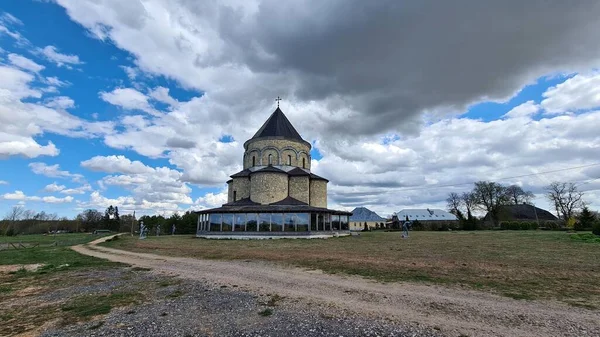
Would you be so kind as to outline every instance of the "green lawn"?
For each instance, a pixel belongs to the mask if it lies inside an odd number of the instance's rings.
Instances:
[[[492,291],[503,295],[521,299],[533,299],[537,298],[556,299],[577,305],[600,309],[600,243],[571,239],[571,234],[560,232],[528,231],[488,231],[456,232],[412,232],[410,239],[402,240],[399,232],[391,233],[382,232],[364,233],[359,237],[305,240],[213,240],[199,239],[188,236],[173,236],[151,237],[145,240],[124,236],[105,245],[134,251],[179,256],[214,259],[264,260],[310,268],[321,269],[327,272],[355,274],[386,282],[413,281],[468,287]]]
[[[46,235],[38,234],[10,236],[0,236],[0,245],[4,244],[3,247],[8,243],[25,243],[29,244],[34,243],[40,243],[40,245],[48,245],[55,242],[61,246],[69,246],[88,242],[94,240],[103,236],[104,235],[94,235],[87,233],[69,233],[67,234],[58,234],[54,235],[50,234]]]
[[[54,267],[63,266],[60,268],[96,267],[103,265],[113,265],[115,264],[104,260],[81,255],[75,252],[69,248],[70,246],[89,242],[102,236],[94,235],[83,233],[75,234],[39,235],[24,235],[8,237],[4,236],[0,236],[0,265],[29,264],[34,264],[38,263],[47,265],[46,271],[51,270],[50,266]],[[13,243],[17,248],[19,243],[31,248],[24,248],[16,249],[7,243]],[[40,245],[34,247],[35,243]]]

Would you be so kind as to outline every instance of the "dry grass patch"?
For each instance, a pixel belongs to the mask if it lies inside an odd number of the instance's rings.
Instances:
[[[116,248],[175,256],[231,260],[258,260],[269,261],[313,269],[320,269],[330,273],[343,273],[360,275],[382,281],[421,281],[491,290],[509,297],[524,299],[544,298],[561,300],[571,304],[600,309],[600,244],[569,239],[571,234],[559,232],[525,231],[480,231],[476,232],[412,232],[410,239],[402,240],[399,233],[364,233],[359,237],[349,237],[318,240],[207,240],[184,236],[151,237],[145,240],[127,237],[106,245]]]

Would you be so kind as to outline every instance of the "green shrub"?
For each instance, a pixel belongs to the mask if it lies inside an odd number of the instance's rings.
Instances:
[[[600,236],[600,220],[597,220],[594,224],[592,228],[592,233],[596,235]]]
[[[556,221],[546,221],[541,225],[547,230],[562,230],[562,229],[558,222]]]
[[[590,233],[583,233],[579,234],[574,234],[570,236],[571,239],[579,241],[588,242],[600,243],[600,237],[597,236]]]
[[[6,236],[15,236],[16,234],[14,229],[11,225],[11,227],[9,227],[7,231],[5,233]]]

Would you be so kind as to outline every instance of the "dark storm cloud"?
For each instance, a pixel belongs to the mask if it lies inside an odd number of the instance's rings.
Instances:
[[[272,0],[261,4],[252,24],[230,25],[223,22],[225,18],[240,20],[240,14],[227,10],[221,10],[221,34],[249,67],[258,72],[288,72],[294,85],[286,89],[302,100],[324,100],[339,94],[358,114],[347,124],[335,123],[327,127],[341,132],[378,133],[384,128],[401,127],[404,121],[422,112],[437,109],[463,111],[467,105],[480,100],[502,100],[514,94],[524,85],[541,76],[558,71],[571,71],[598,63],[600,51],[596,32],[600,31],[600,2],[592,1],[379,1],[335,1],[281,2]]]

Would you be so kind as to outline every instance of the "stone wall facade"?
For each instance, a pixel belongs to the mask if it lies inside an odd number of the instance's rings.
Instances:
[[[231,180],[227,182],[228,188],[228,202],[231,202],[233,199],[233,180]]]
[[[309,204],[310,200],[310,193],[309,191],[310,187],[309,176],[290,176],[289,179],[289,196],[305,203]]]
[[[309,143],[286,139],[258,139],[248,141],[245,145],[244,162],[243,164],[244,170],[253,166],[266,166],[269,162],[268,158],[269,154],[272,156],[272,165],[288,165],[288,161],[292,161],[290,166],[302,167],[310,170],[310,160],[311,162],[310,151],[311,147]],[[302,166],[304,162],[304,167]]]
[[[231,193],[228,193],[229,199],[228,197],[228,202],[231,202],[250,197],[251,182],[249,177],[235,177],[230,187]],[[235,200],[233,199],[235,194]]]
[[[318,179],[311,179],[310,182],[309,192],[310,194],[310,200],[309,204],[310,206],[327,208],[327,181]]]
[[[262,204],[270,204],[282,200],[288,196],[288,177],[286,173],[270,172],[258,172],[251,175],[250,193],[250,197],[252,201]]]

